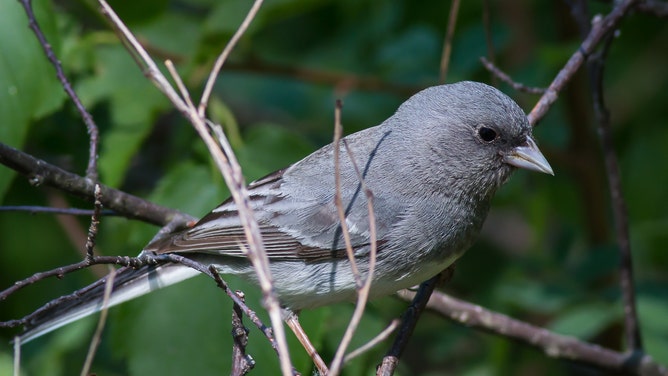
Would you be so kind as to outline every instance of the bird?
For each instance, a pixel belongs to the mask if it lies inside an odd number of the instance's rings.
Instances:
[[[554,175],[552,168],[537,146],[527,116],[517,103],[496,88],[479,82],[465,81],[429,87],[415,94],[398,107],[395,113],[379,125],[356,132],[317,150],[300,161],[257,180],[247,186],[250,201],[265,247],[276,294],[282,306],[294,311],[354,300],[357,293],[357,283],[348,258],[335,198],[335,148],[339,147],[338,162],[341,201],[356,265],[361,276],[368,273],[373,234],[377,242],[376,259],[369,295],[371,299],[419,284],[447,268],[470,248],[478,235],[489,210],[492,197],[518,168]],[[145,254],[177,254],[207,266],[213,264],[221,274],[234,274],[257,284],[257,277],[243,250],[248,245],[234,200],[227,199],[191,227],[153,241],[141,251]],[[20,342],[24,343],[102,309],[105,278],[71,295],[70,299],[53,301],[26,318]],[[197,271],[177,262],[119,269],[107,305],[112,306],[197,275]],[[372,235],[365,189],[371,192],[375,227]]]

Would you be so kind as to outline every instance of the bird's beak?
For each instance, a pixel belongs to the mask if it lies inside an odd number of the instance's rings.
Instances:
[[[538,148],[531,136],[527,136],[525,143],[512,149],[508,154],[503,156],[503,162],[507,163],[516,167],[554,175],[553,171],[550,165]]]

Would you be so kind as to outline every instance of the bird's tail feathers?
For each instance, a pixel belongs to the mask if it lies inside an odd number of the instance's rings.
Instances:
[[[104,302],[104,292],[108,276],[72,294],[51,301],[27,317],[24,324],[26,331],[20,335],[21,343],[26,343],[68,324],[93,314],[102,310]],[[198,274],[195,270],[179,264],[164,264],[144,266],[137,269],[129,267],[124,267],[117,270],[113,283],[112,291],[106,304],[107,308],[114,306],[156,290],[182,281]]]

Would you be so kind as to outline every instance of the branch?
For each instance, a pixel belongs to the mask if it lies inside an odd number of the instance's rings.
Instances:
[[[255,366],[255,362],[251,356],[246,354],[246,347],[248,344],[248,330],[243,323],[242,309],[236,303],[233,305],[232,324],[233,350],[232,351],[232,368],[231,375],[236,376],[242,376],[247,374]],[[240,291],[235,291],[236,295],[244,302],[244,294]]]
[[[238,215],[249,247],[241,249],[252,265],[256,273],[258,283],[263,293],[263,303],[270,317],[276,340],[280,344],[277,348],[282,372],[284,376],[291,375],[293,372],[283,325],[280,305],[273,287],[272,277],[259,226],[254,217],[249,196],[240,166],[221,128],[206,119],[202,115],[207,100],[202,101],[200,111],[194,106],[178,75],[172,70],[173,77],[182,93],[182,98],[158,68],[156,64],[136,38],[105,0],[99,0],[102,12],[112,24],[121,39],[139,66],[156,86],[191,123],[204,142],[230,190],[230,194],[236,205]],[[238,38],[230,41],[219,57],[216,68],[224,62],[225,58]],[[254,5],[249,12],[244,22],[246,26],[252,19],[261,3],[261,0],[255,0]],[[240,37],[244,28],[235,33]],[[203,98],[208,95],[206,89]]]
[[[64,90],[71,99],[82,118],[87,128],[89,136],[89,154],[88,165],[86,171],[86,177],[95,183],[98,179],[97,164],[99,136],[98,128],[91,115],[86,109],[82,103],[66,77],[61,64],[50,45],[38,24],[33,11],[31,0],[21,0],[19,1],[24,8],[29,21],[29,27],[33,30],[49,61],[54,67],[56,71],[56,75]]]
[[[12,211],[21,212],[27,212],[33,215],[42,213],[62,215],[81,216],[92,216],[95,210],[91,209],[67,208],[21,205],[16,206],[8,205],[6,206],[0,206],[0,212],[8,212]],[[120,214],[110,210],[100,210],[100,216],[119,216]]]
[[[206,83],[198,109],[198,113],[200,117],[204,117],[210,95],[213,89],[213,86],[224,64],[231,52],[250,25],[250,24],[255,17],[263,2],[263,0],[256,0],[247,14],[242,23],[237,29],[232,37],[216,60]]]
[[[368,300],[376,266],[377,246],[376,220],[373,202],[374,197],[372,192],[365,183],[363,175],[356,162],[352,151],[345,140],[341,140],[342,127],[340,122],[342,101],[337,101],[335,116],[335,139],[334,144],[335,166],[336,204],[349,258],[353,269],[353,273],[357,273],[354,254],[350,240],[343,205],[341,199],[341,192],[339,164],[339,144],[342,143],[345,148],[354,170],[358,178],[360,187],[365,194],[368,213],[370,246],[367,273],[362,283],[360,274],[355,275],[357,294],[357,299],[355,309],[349,323],[336,351],[329,374],[334,376],[339,374],[344,362],[345,352],[363,316]]]
[[[622,20],[637,1],[638,0],[623,0],[604,18],[598,22],[595,22],[590,32],[578,49],[571,57],[550,84],[547,90],[536,104],[528,116],[530,124],[536,126],[557,99],[559,93],[582,65],[586,59],[597,47],[602,40],[611,30],[615,29]]]
[[[636,304],[632,257],[630,241],[627,205],[623,195],[619,164],[615,151],[610,122],[610,114],[605,104],[603,86],[604,67],[606,55],[614,35],[611,32],[603,49],[588,62],[595,116],[598,122],[598,130],[605,163],[611,197],[613,214],[620,258],[620,284],[624,309],[626,347],[632,351],[642,351],[642,339],[640,331]]]
[[[546,89],[542,88],[526,86],[526,85],[516,82],[507,74],[494,65],[491,61],[488,60],[484,57],[480,57],[480,60],[484,67],[493,74],[493,76],[497,78],[511,86],[515,90],[532,94],[541,94],[545,93]]]
[[[652,15],[660,18],[664,18],[668,17],[668,5],[665,1],[647,0],[639,2],[636,8],[638,11]]]
[[[635,353],[621,353],[592,344],[581,341],[573,337],[556,334],[547,330],[486,309],[482,307],[450,296],[439,292],[434,292],[426,307],[451,320],[469,327],[481,330],[507,338],[515,340],[539,349],[552,358],[574,361],[590,365],[611,372],[623,372],[631,375],[646,376],[666,375],[668,370],[654,361],[649,355],[642,355]],[[409,301],[416,294],[403,289],[399,296],[403,299]]]
[[[616,28],[607,34],[599,51],[592,55],[587,62],[588,71],[595,116],[598,123],[598,131],[606,169],[611,196],[612,206],[620,258],[620,284],[625,315],[625,339],[627,348],[631,351],[642,351],[642,339],[640,331],[636,303],[628,220],[628,213],[622,191],[619,165],[615,151],[610,122],[610,114],[605,104],[603,85],[605,61],[615,35]],[[583,36],[590,32],[590,28],[596,27],[596,18],[593,27],[589,21],[591,17],[585,0],[569,3],[573,15]]]
[[[14,170],[28,178],[30,183],[35,186],[46,186],[56,188],[92,202],[95,200],[95,183],[88,179],[64,170],[4,144],[0,143],[0,163]],[[187,223],[194,221],[194,217],[170,208],[160,206],[140,198],[100,184],[101,192],[101,203],[106,207],[128,218],[141,220],[153,224],[163,226],[171,222],[177,223],[181,227],[185,227]]]
[[[407,309],[403,315],[401,325],[391,348],[385,355],[381,365],[377,368],[376,376],[392,376],[398,363],[399,359],[407,345],[420,317],[437,285],[447,282],[453,275],[454,268],[451,266],[429,280],[422,283],[413,298],[411,304]]]
[[[439,73],[439,83],[445,83],[449,67],[451,53],[454,35],[460,4],[460,0],[453,0],[451,3],[446,34],[442,51]]]

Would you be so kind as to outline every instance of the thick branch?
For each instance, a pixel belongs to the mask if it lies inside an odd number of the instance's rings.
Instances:
[[[635,353],[626,354],[603,348],[597,345],[584,342],[572,337],[557,334],[541,328],[486,309],[480,306],[460,300],[439,292],[434,292],[426,307],[431,309],[454,321],[469,327],[479,329],[527,344],[541,350],[550,357],[584,363],[611,372],[622,372],[632,375],[647,376],[664,375],[668,374],[668,369],[658,364],[648,355],[639,355]],[[403,290],[399,297],[409,302],[414,297],[415,293]]]
[[[0,143],[0,163],[18,172],[28,178],[31,184],[35,186],[42,185],[59,189],[92,202],[95,198],[94,192],[95,182],[62,169],[4,144]],[[183,228],[188,222],[195,221],[193,217],[170,208],[160,206],[140,198],[106,186],[101,185],[101,201],[104,206],[129,218],[138,219],[153,224],[163,226],[171,222],[179,223]]]

